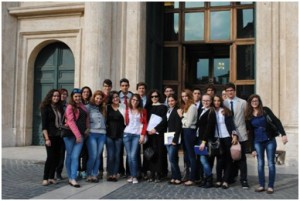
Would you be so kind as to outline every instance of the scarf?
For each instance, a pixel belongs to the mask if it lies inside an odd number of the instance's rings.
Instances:
[[[60,112],[58,110],[56,106],[51,104],[52,109],[55,115],[55,124],[56,128],[60,128],[62,124],[62,116]]]

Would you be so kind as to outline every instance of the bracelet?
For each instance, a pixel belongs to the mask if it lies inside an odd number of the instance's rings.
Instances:
[[[49,141],[49,139],[45,139],[45,141]]]

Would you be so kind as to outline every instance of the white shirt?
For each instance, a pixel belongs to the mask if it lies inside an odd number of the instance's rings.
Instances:
[[[215,137],[223,138],[230,137],[230,135],[227,129],[225,122],[225,117],[223,113],[223,108],[221,108],[217,111],[216,112],[216,116],[217,124],[215,130]],[[219,133],[219,137],[218,135]]]
[[[129,123],[126,127],[124,131],[124,133],[127,133],[140,135],[142,130],[143,125],[142,124],[140,121],[140,113],[133,114],[129,108]]]

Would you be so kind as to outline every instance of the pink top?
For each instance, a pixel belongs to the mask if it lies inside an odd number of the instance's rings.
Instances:
[[[67,105],[67,107],[65,113],[66,120],[66,124],[72,131],[76,138],[77,139],[81,137],[81,134],[76,124],[76,121],[79,117],[79,110],[76,110],[75,113],[75,119],[74,116],[73,110],[71,105]],[[81,103],[79,106],[87,113],[88,113],[88,111],[84,105],[84,104]],[[89,128],[89,115],[87,115],[86,123],[86,127]]]

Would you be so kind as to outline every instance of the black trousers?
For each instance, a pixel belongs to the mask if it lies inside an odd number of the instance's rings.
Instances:
[[[65,152],[65,144],[62,137],[61,139],[60,137],[60,142],[61,140],[60,144],[59,159],[58,164],[56,168],[56,173],[57,175],[61,175],[62,174],[63,166],[64,168]]]
[[[51,141],[51,146],[46,146],[45,144],[47,155],[47,157],[44,168],[44,174],[43,179],[46,180],[50,179],[54,179],[54,176],[57,165],[58,164],[60,155],[61,139],[59,136],[55,137],[53,137],[49,136],[49,140]]]
[[[83,144],[83,145],[79,159],[79,162],[78,171],[86,171],[87,169],[88,153],[87,144],[87,140],[85,137]]]
[[[245,142],[239,142],[241,145],[241,159],[238,161],[234,161],[232,166],[231,177],[232,178],[238,176],[238,170],[240,170],[240,181],[247,181],[247,166],[246,155],[247,141],[243,141]]]

